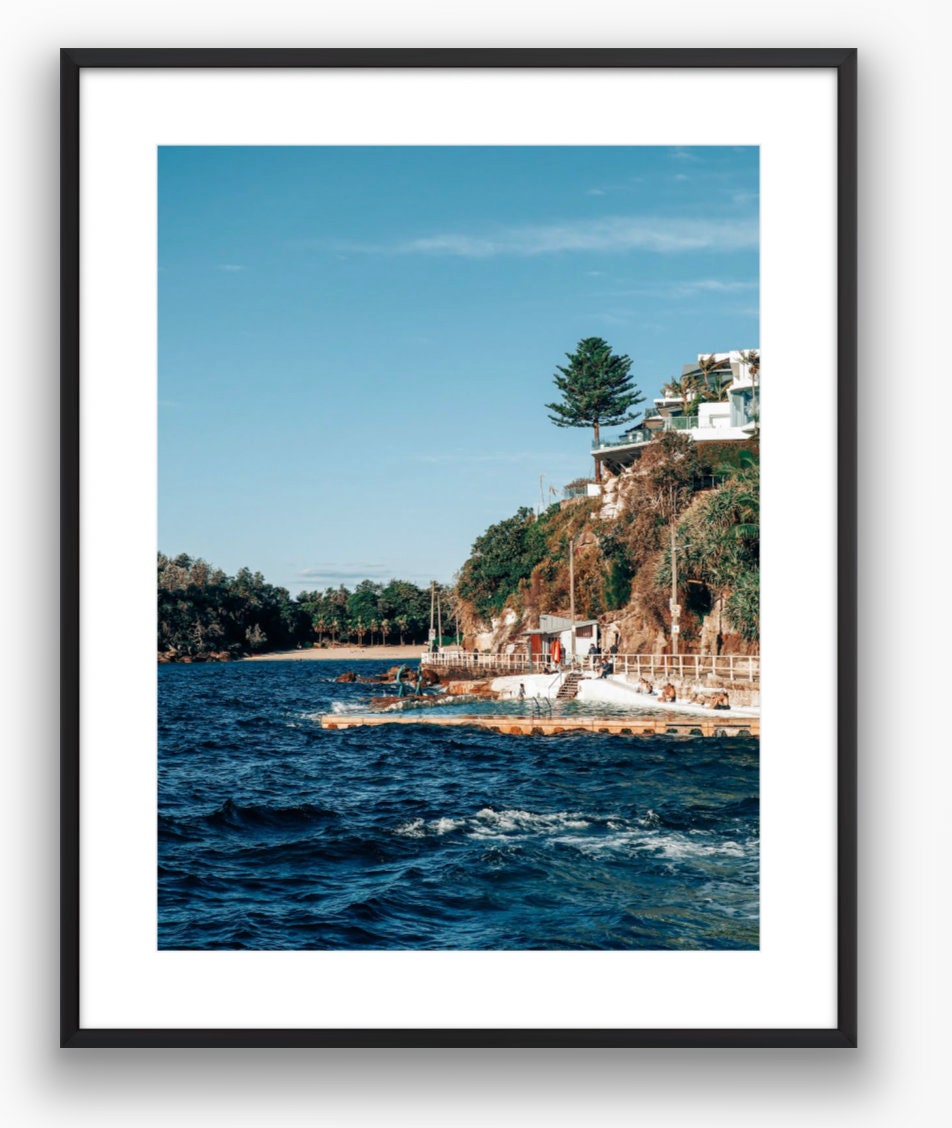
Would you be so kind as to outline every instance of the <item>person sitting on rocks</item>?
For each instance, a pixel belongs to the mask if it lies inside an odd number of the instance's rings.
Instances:
[[[676,691],[674,686],[669,681],[662,689],[659,695],[659,701],[666,703],[674,703],[676,700]]]
[[[614,673],[614,664],[611,658],[609,658],[603,663],[599,677],[603,679]]]
[[[650,695],[654,692],[652,683],[642,676],[639,680],[638,687],[638,692],[644,694]]]
[[[724,690],[713,694],[709,702],[711,708],[722,710],[731,708],[728,695]]]

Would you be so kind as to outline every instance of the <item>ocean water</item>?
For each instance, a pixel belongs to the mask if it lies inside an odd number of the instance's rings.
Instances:
[[[514,736],[475,729],[394,726],[338,731],[320,729],[319,713],[367,709],[379,687],[334,682],[346,668],[375,674],[393,663],[280,662],[159,666],[158,787],[158,946],[163,949],[757,949],[759,941],[759,745],[755,739],[592,735]]]

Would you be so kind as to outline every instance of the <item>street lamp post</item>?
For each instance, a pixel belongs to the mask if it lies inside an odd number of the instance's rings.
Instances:
[[[672,656],[677,656],[680,630],[679,618],[681,609],[677,599],[677,550],[675,521],[671,522],[671,594],[670,607],[672,620],[671,627],[671,636]]]
[[[677,545],[676,540],[676,525],[672,520],[671,527],[671,592],[670,607],[672,620],[671,629],[672,656],[677,656],[679,652],[678,647],[679,643],[681,606],[678,601],[677,557],[678,549],[691,548],[690,544]]]
[[[571,538],[569,543],[570,555],[569,565],[570,571],[570,608],[571,630],[571,665],[574,667],[576,656],[575,600],[574,581],[574,556],[575,546],[577,538]]]

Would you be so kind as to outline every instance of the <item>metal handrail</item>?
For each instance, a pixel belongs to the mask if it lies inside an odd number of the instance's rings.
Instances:
[[[591,450],[598,450],[640,445],[650,442],[654,434],[640,431],[636,431],[611,439],[592,440]]]
[[[541,717],[544,713],[550,717],[553,715],[552,704],[551,699],[536,694],[531,700],[533,708],[534,715]]]

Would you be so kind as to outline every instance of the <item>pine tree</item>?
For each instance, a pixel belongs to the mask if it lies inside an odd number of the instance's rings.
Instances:
[[[558,366],[553,379],[563,398],[561,403],[547,403],[550,420],[560,427],[593,427],[596,445],[599,439],[601,425],[615,426],[629,421],[635,417],[629,410],[644,400],[630,375],[631,361],[627,355],[614,356],[608,343],[600,338],[594,337],[580,340],[574,353],[565,354],[569,363],[566,367]],[[596,479],[600,479],[600,462],[595,458]]]

